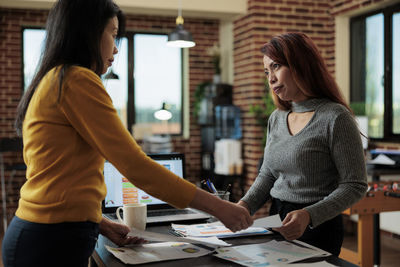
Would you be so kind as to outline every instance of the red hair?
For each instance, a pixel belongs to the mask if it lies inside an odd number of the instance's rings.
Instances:
[[[280,64],[288,67],[297,86],[305,96],[312,98],[327,98],[344,106],[352,113],[351,109],[345,101],[343,96],[340,91],[338,86],[333,77],[329,72],[325,63],[316,46],[308,36],[302,33],[285,33],[274,37],[262,47],[261,52],[276,62]],[[291,108],[291,102],[281,100],[276,94],[272,92],[273,99],[276,106],[280,109],[287,110]]]

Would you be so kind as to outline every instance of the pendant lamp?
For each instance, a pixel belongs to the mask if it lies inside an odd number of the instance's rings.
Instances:
[[[193,47],[195,46],[195,42],[193,40],[191,33],[185,30],[183,26],[184,20],[182,16],[181,4],[180,0],[180,5],[178,11],[178,16],[176,19],[176,28],[168,35],[168,39],[167,46],[173,47],[177,47],[186,48]]]
[[[164,101],[162,104],[162,105],[161,109],[155,112],[154,115],[155,118],[162,121],[166,121],[172,118],[172,113],[168,110],[167,105]]]

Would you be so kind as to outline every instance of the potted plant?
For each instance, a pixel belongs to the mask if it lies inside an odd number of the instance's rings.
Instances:
[[[211,85],[211,81],[206,81],[197,85],[196,89],[194,93],[193,113],[193,114],[195,118],[198,118],[201,107],[201,103],[205,97],[206,91],[206,87],[210,85]]]
[[[276,108],[273,101],[268,84],[267,80],[264,81],[265,87],[265,93],[262,98],[263,104],[251,105],[249,109],[249,112],[254,115],[256,119],[258,124],[263,127],[264,135],[262,141],[262,145],[265,146],[267,134],[267,126],[269,117],[275,109]]]
[[[201,111],[202,101],[203,103],[207,93],[206,88],[213,83],[220,83],[220,76],[221,72],[220,61],[220,48],[218,44],[214,44],[213,46],[208,48],[206,52],[208,56],[211,56],[211,58],[214,70],[213,81],[205,81],[197,85],[196,89],[194,93],[194,101],[193,114],[195,118],[199,118],[198,117]]]
[[[220,64],[221,58],[221,52],[220,48],[218,44],[214,44],[213,46],[208,48],[207,50],[207,54],[212,57],[212,62],[214,69],[213,83],[220,83],[221,81],[221,76],[220,78],[221,72],[221,68]]]

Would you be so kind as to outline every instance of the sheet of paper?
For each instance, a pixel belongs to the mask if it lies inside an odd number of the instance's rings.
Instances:
[[[183,242],[195,244],[201,244],[210,247],[230,246],[231,244],[227,243],[222,240],[221,240],[214,236],[215,237],[202,237],[198,238],[194,237],[179,237],[171,235],[162,234],[153,232],[137,230],[138,229],[132,229],[127,235],[139,237],[149,241],[153,241],[176,242]]]
[[[218,222],[187,225],[175,224],[171,224],[172,228],[177,232],[185,236],[192,237],[206,237],[215,236],[219,238],[226,238],[242,236],[255,235],[260,235],[272,233],[272,232],[264,228],[260,227],[250,227],[244,230],[233,232],[226,227],[219,221]]]
[[[335,267],[337,266],[332,264],[325,261],[319,261],[321,262],[305,263],[297,263],[289,265],[282,265],[280,266],[295,267]]]
[[[321,256],[321,252],[325,255],[324,251],[297,246],[293,243],[285,241],[279,241],[274,240],[264,243],[247,245],[219,248],[215,251],[217,252],[216,257],[227,260],[246,266],[254,267],[257,266],[282,266],[297,261],[312,257]]]
[[[274,247],[270,250],[274,249],[280,252],[284,251],[284,252],[297,256],[301,257],[305,256],[310,257],[306,254],[313,254],[312,258],[313,257],[318,256],[327,256],[331,255],[330,253],[318,248],[303,242],[297,240],[289,241],[279,241],[273,240],[269,242],[269,246],[273,246]]]
[[[332,254],[319,248],[306,243],[298,240],[295,240],[291,241],[287,241],[290,243],[294,243],[301,247],[305,247],[309,249],[317,251],[319,254],[316,256],[327,256],[332,255]]]
[[[395,165],[396,162],[395,161],[391,159],[387,156],[383,154],[379,154],[376,158],[372,160],[369,160],[368,159],[367,164],[373,164],[390,165]]]
[[[145,244],[141,246],[128,247],[122,247],[116,248],[105,245],[106,249],[112,254],[126,264],[141,264],[160,261],[176,259],[192,258],[206,255],[212,252],[214,250],[208,250],[192,244],[175,242],[163,242],[161,243]]]
[[[278,214],[274,215],[261,218],[254,220],[252,227],[272,228],[273,228],[282,226],[282,222]]]

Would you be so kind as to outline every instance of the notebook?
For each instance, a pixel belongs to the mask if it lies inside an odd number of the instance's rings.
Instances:
[[[102,211],[104,216],[112,220],[117,220],[115,212],[117,208],[127,203],[143,203],[147,204],[147,224],[182,221],[197,220],[206,220],[212,216],[195,209],[188,208],[184,209],[178,209],[173,207],[165,202],[154,197],[148,194],[142,190],[136,187],[125,178],[110,162],[106,161],[104,167],[104,177],[107,188],[107,193],[105,198],[102,203]],[[152,154],[148,156],[180,177],[185,177],[185,172],[184,168],[185,164],[183,154],[170,153],[172,154]]]

